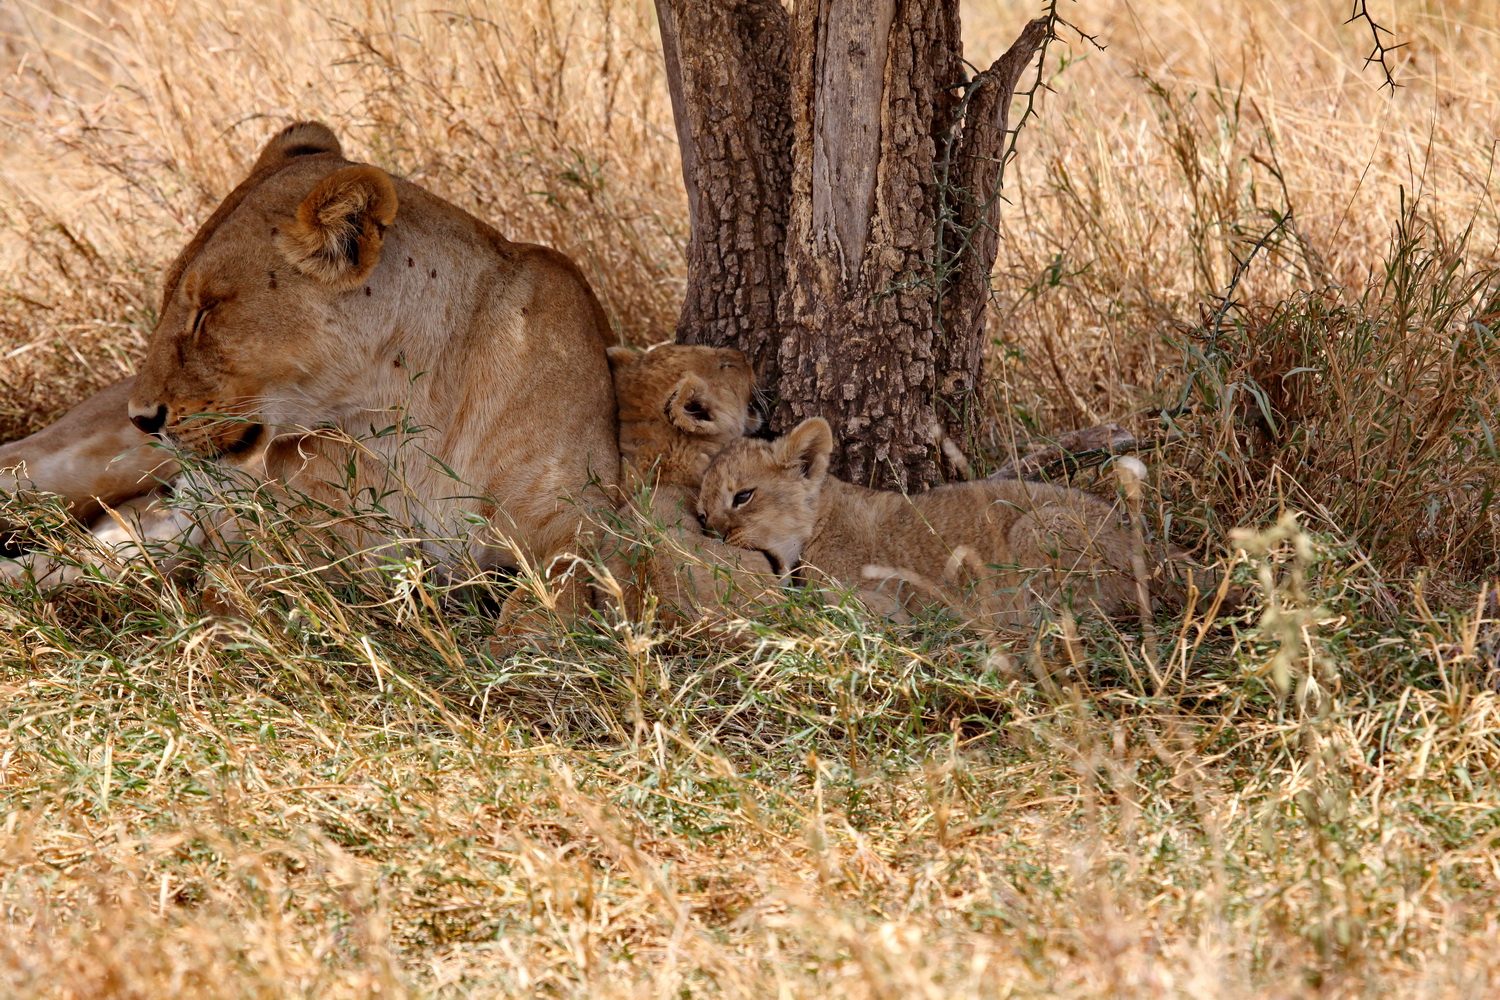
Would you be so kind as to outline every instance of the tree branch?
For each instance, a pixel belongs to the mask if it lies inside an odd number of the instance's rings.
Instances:
[[[1008,50],[970,83],[961,112],[961,132],[951,139],[947,183],[948,207],[940,224],[944,227],[938,277],[942,297],[941,314],[943,350],[961,350],[974,357],[953,357],[938,367],[956,379],[969,372],[969,384],[940,386],[942,394],[955,398],[972,389],[979,373],[983,337],[972,335],[981,326],[990,288],[989,278],[998,251],[1001,178],[1008,146],[1009,110],[1022,74],[1052,33],[1052,18],[1044,16],[1029,22]]]
[[[1351,15],[1344,23],[1349,24],[1362,20],[1368,27],[1371,33],[1373,46],[1371,51],[1364,61],[1364,65],[1378,64],[1384,76],[1382,88],[1389,87],[1393,93],[1400,84],[1395,81],[1392,68],[1386,58],[1409,43],[1390,44],[1382,36],[1391,37],[1391,32],[1372,18],[1367,7],[1367,0],[1351,0]]]

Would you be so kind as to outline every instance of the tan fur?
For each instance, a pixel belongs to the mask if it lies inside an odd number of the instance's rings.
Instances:
[[[661,345],[643,353],[622,347],[610,348],[608,354],[615,388],[620,428],[621,459],[637,474],[654,478],[658,483],[685,486],[696,492],[708,463],[725,444],[757,429],[761,421],[751,408],[755,377],[742,351],[689,345]]]
[[[394,221],[398,207],[396,192],[389,176],[375,167],[360,165],[341,168],[320,181],[298,207],[294,222],[279,234],[276,246],[301,271],[333,289],[349,289],[363,281],[377,263],[385,230]]]
[[[510,242],[485,223],[415,185],[344,159],[332,132],[317,123],[300,123],[270,141],[248,178],[219,207],[167,272],[160,316],[129,397],[129,416],[179,446],[337,505],[343,490],[325,484],[353,461],[356,488],[401,489],[388,504],[440,567],[471,556],[481,568],[538,565],[578,548],[619,469],[614,400],[605,353],[606,320],[577,266],[553,249]],[[123,431],[125,412],[95,428],[101,439]],[[99,492],[95,482],[69,488],[72,496]],[[372,438],[370,433],[392,427],[404,430]]]
[[[775,442],[744,440],[731,443],[714,459],[705,476],[699,500],[708,524],[732,545],[769,552],[786,576],[810,567],[846,587],[865,587],[884,577],[904,582],[903,597],[910,604],[940,600],[980,610],[993,625],[1013,625],[1070,594],[1074,605],[1113,614],[1137,607],[1131,538],[1110,506],[1081,491],[1032,482],[994,480],[953,484],[910,496],[864,489],[828,475],[833,440],[827,422],[812,418]]]
[[[751,404],[755,377],[742,352],[703,346],[662,345],[642,354],[623,347],[609,350],[620,424],[622,479],[631,494],[627,505],[638,533],[660,536],[661,542],[636,556],[643,581],[661,602],[658,618],[669,624],[746,608],[766,600],[775,581],[762,554],[734,548],[705,535],[694,513],[702,474],[715,454],[727,444],[760,426]],[[640,594],[632,602],[639,611]]]
[[[169,450],[131,424],[126,417],[126,406],[135,378],[128,378],[115,383],[69,411],[56,422],[30,436],[0,446],[0,490],[12,492],[26,488],[59,494],[67,501],[72,513],[85,523],[92,522],[106,506],[117,507],[132,498],[152,490],[176,476],[179,466]]]
[[[173,549],[198,539],[194,524],[182,511],[166,506],[162,492],[153,491],[127,499],[116,506],[109,506],[93,521],[87,546],[82,551],[69,551],[65,557],[58,553],[32,552],[20,559],[0,559],[0,580],[20,580],[30,577],[39,587],[48,588],[72,583],[91,575],[111,579],[120,577],[128,567],[152,559],[152,549],[165,545]]]

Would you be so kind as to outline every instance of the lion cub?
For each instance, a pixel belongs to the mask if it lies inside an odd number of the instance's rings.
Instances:
[[[994,625],[1022,625],[1034,611],[1070,596],[1080,608],[1094,606],[1107,615],[1138,607],[1131,538],[1108,504],[1078,490],[1026,481],[976,481],[944,486],[911,496],[862,488],[828,476],[833,437],[826,421],[814,417],[776,441],[742,440],[732,442],[714,459],[705,475],[699,501],[708,525],[733,546],[761,550],[784,581],[811,568],[848,587],[869,588],[881,580],[896,580],[904,603],[930,603],[933,598],[974,610]]]
[[[686,487],[695,495],[709,462],[726,444],[760,428],[760,418],[753,410],[754,375],[742,351],[689,345],[664,344],[643,352],[624,347],[610,347],[607,352],[615,387],[622,466],[633,475],[663,485]]]
[[[757,429],[761,421],[752,406],[754,375],[744,355],[737,350],[685,345],[663,345],[642,353],[621,346],[608,349],[620,422],[621,480],[628,493],[626,507],[639,528],[661,535],[663,541],[636,560],[638,570],[662,602],[664,620],[675,622],[720,608],[738,608],[758,603],[773,594],[775,582],[766,559],[758,552],[737,549],[706,536],[695,515],[698,490],[709,462],[725,445]]]

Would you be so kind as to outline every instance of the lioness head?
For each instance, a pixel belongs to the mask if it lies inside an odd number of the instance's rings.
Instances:
[[[370,290],[364,283],[379,261],[386,230],[396,220],[397,196],[391,177],[375,167],[345,162],[338,139],[321,123],[298,123],[282,131],[263,149],[249,176],[220,204],[166,273],[161,310],[129,403],[130,419],[145,432],[160,435],[209,458],[251,451],[262,438],[264,425],[291,426],[326,415],[351,377],[340,365],[356,350],[327,342],[332,320]]]
[[[708,461],[724,445],[758,429],[761,420],[752,405],[754,374],[744,354],[738,350],[686,345],[661,345],[643,353],[621,347],[610,347],[608,354],[613,376],[620,422],[622,456],[643,467],[655,463],[670,465],[673,478],[697,481]]]
[[[772,442],[744,438],[728,444],[708,466],[700,493],[700,511],[707,525],[733,546],[762,551],[779,577],[794,570],[816,526],[821,491],[827,477],[833,441],[830,427],[822,418],[811,418]]]

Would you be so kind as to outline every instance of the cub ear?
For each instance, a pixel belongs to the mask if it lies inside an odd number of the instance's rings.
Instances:
[[[384,172],[369,165],[354,165],[338,169],[321,180],[299,207],[293,222],[278,238],[278,246],[285,257],[305,274],[337,288],[353,288],[363,281],[378,263],[385,230],[395,219],[398,203],[392,179]]]
[[[815,482],[821,482],[828,474],[833,439],[830,427],[824,419],[816,417],[804,421],[774,443],[773,456],[779,465]]]
[[[631,348],[623,346],[609,346],[606,350],[608,361],[612,372],[619,372],[635,363],[640,353]]]
[[[294,159],[307,156],[329,153],[342,157],[341,144],[330,128],[321,122],[303,121],[289,125],[274,136],[261,151],[251,170],[252,174],[279,168]]]
[[[687,373],[679,381],[668,398],[665,410],[669,423],[680,431],[695,435],[706,435],[715,433],[716,412],[710,401],[708,384],[699,376]]]

